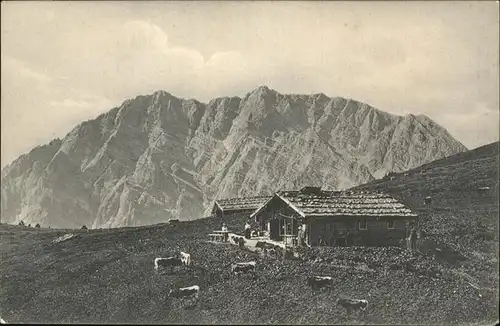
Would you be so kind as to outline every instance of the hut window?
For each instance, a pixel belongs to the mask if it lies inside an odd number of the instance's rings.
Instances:
[[[293,224],[292,220],[286,220],[286,225],[285,234],[288,234],[286,235],[292,234],[293,231],[292,226],[292,222]]]
[[[359,230],[367,230],[367,221],[365,220],[360,220],[358,223]]]
[[[390,229],[395,229],[395,221],[393,220],[389,221],[387,221],[387,228]]]

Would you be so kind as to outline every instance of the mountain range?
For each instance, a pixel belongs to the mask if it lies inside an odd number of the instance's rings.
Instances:
[[[84,225],[94,228],[136,226],[164,222],[171,218],[186,220],[199,218],[209,214],[214,199],[243,196],[268,195],[281,189],[296,189],[306,185],[320,186],[327,190],[345,189],[377,179],[390,172],[401,172],[468,149],[426,115],[399,116],[387,113],[355,100],[318,94],[309,95],[281,94],[262,85],[243,97],[221,97],[204,104],[194,99],[181,99],[162,90],[130,99],[94,119],[79,124],[62,139],[56,139],[21,156],[1,171],[1,215],[3,223],[39,223],[46,226],[72,228]]]

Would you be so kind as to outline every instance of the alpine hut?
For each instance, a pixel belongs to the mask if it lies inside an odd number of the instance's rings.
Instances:
[[[415,221],[419,218],[406,206],[387,194],[378,192],[354,191],[324,191],[319,187],[305,187],[298,191],[280,191],[267,201],[251,215],[262,231],[268,231],[271,240],[280,241],[292,241],[298,232],[298,226],[305,228],[306,242],[312,246],[323,245],[389,245],[396,244],[401,240],[405,239],[408,227],[411,221]]]

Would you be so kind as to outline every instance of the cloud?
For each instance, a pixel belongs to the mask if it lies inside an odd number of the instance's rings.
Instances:
[[[2,60],[2,70],[6,69],[2,72],[2,76],[6,76],[14,74],[19,75],[19,78],[31,79],[33,81],[44,83],[51,82],[52,78],[48,76],[29,67],[21,61],[11,57],[2,55],[1,62]],[[8,82],[8,80],[5,81]]]

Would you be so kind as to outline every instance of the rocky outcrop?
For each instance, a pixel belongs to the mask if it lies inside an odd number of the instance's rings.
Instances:
[[[2,171],[1,210],[2,222],[15,223],[21,220],[56,227],[80,227],[85,224],[94,228],[142,225],[163,222],[170,218],[193,219],[207,215],[214,198],[250,195],[268,195],[280,189],[295,189],[305,185],[316,185],[331,190],[348,188],[380,177],[391,171],[400,172],[467,149],[442,128],[426,116],[397,116],[382,112],[366,104],[340,97],[330,98],[323,94],[307,95],[284,95],[263,86],[247,94],[244,98],[232,97],[218,98],[206,104],[193,100],[179,99],[164,91],[134,98],[92,120],[81,123],[61,140],[57,139],[20,157]]]

